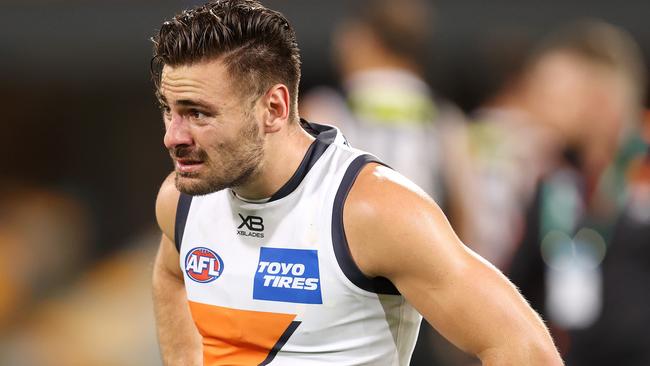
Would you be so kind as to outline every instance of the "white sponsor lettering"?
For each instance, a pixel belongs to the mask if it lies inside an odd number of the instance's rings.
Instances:
[[[308,290],[313,291],[318,289],[319,278],[307,278],[276,275],[264,275],[264,280],[263,287],[284,288],[291,289]]]
[[[270,274],[277,274],[280,272],[281,268],[281,264],[277,262],[273,262],[269,264],[267,272]]]
[[[259,264],[259,268],[258,272],[264,272],[267,267],[269,264],[269,262],[264,261],[260,261]]]
[[[292,289],[303,289],[305,280],[304,278],[295,278],[292,283],[291,286]]]
[[[275,277],[276,276],[269,275],[265,275],[264,278],[264,287],[269,287],[270,283]]]
[[[305,272],[305,268],[304,264],[300,263],[294,264],[295,263],[273,262],[260,261],[259,264],[258,272],[262,273],[266,272],[270,274],[279,274],[286,275],[290,273],[294,276],[302,276]]]
[[[281,288],[305,290],[309,290],[311,291],[318,290],[319,278],[308,278],[302,277],[305,273],[306,269],[304,264],[300,263],[273,262],[265,261],[260,261],[258,267],[258,273],[264,273],[263,277],[263,286],[266,287]]]
[[[307,290],[316,290],[318,289],[318,285],[319,279],[317,278],[307,278],[305,282],[305,286],[304,289]]]
[[[293,280],[293,277],[286,277],[282,276],[278,282],[279,287],[284,288],[291,288],[291,284]]]
[[[305,267],[304,264],[299,263],[294,265],[293,264],[292,273],[295,276],[301,276],[303,275],[305,271]]]
[[[274,279],[272,286],[273,287],[279,287],[279,283],[281,278],[283,277],[280,276],[275,276]]]
[[[284,275],[288,274],[291,269],[293,265],[292,263],[280,263],[281,265],[282,270],[282,274]]]

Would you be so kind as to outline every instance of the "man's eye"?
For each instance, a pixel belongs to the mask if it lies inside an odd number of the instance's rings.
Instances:
[[[196,110],[190,110],[189,112],[189,116],[194,119],[201,119],[206,117],[206,113],[205,115],[203,112]]]

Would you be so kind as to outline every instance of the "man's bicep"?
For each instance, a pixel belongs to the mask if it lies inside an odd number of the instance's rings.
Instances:
[[[504,344],[508,338],[531,330],[531,323],[538,322],[533,314],[516,290],[503,275],[465,248],[465,254],[457,254],[465,258],[452,258],[425,263],[415,263],[393,279],[398,289],[417,310],[424,316],[426,320],[444,336],[460,348],[473,354],[479,354],[484,351]],[[432,271],[424,267],[438,265],[438,270]],[[437,275],[444,271],[444,276]]]
[[[154,266],[154,277],[169,276],[182,281],[183,277],[179,262],[179,254],[173,241],[167,237],[167,235],[163,233]]]
[[[356,187],[351,190],[344,214],[345,226],[351,253],[362,272],[371,277],[380,276],[390,279],[411,304],[441,333],[460,348],[477,355],[491,349],[503,349],[505,345],[538,342],[549,344],[548,334],[542,322],[526,303],[514,287],[496,268],[474,253],[459,240],[439,207],[419,191],[402,183],[399,175],[380,167],[370,167],[359,176]]]
[[[423,221],[428,223],[427,227],[417,229],[419,233],[412,236],[412,241],[400,243],[393,258],[399,260],[399,265],[395,266],[390,278],[405,297],[426,319],[436,329],[445,337],[460,348],[481,358],[490,357],[489,352],[512,352],[520,355],[509,355],[511,360],[524,358],[533,353],[532,348],[547,347],[550,353],[554,352],[553,343],[544,324],[506,277],[492,265],[464,245],[455,234],[441,211],[435,206],[422,212]],[[412,252],[407,259],[398,253],[403,252],[410,248]]]
[[[163,234],[154,269],[153,282],[153,298],[158,338],[163,359],[164,365],[202,365],[201,337],[193,321],[188,305],[183,279],[178,260],[179,256],[173,242]]]
[[[173,240],[175,233],[175,222],[176,214],[180,193],[175,186],[174,179],[174,173],[171,173],[162,184],[158,193],[155,207],[156,219],[161,230],[166,237],[173,242]]]

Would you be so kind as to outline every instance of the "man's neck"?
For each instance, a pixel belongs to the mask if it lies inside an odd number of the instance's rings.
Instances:
[[[232,189],[241,198],[251,200],[257,200],[271,197],[275,193],[286,183],[287,183],[297,170],[314,138],[310,135],[296,122],[295,125],[288,126],[288,129],[268,136],[267,143],[265,147],[265,155],[258,171],[247,184]]]

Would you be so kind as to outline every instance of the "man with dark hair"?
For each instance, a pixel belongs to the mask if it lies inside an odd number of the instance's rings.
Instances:
[[[434,202],[417,187],[367,153],[349,147],[337,129],[300,120],[296,108],[299,58],[293,29],[281,14],[265,8],[253,0],[215,1],[175,16],[155,37],[154,73],[166,130],[164,141],[176,168],[161,187],[155,209],[163,235],[153,274],[154,298],[159,340],[166,365],[325,365],[408,365],[422,314],[435,328],[461,348],[480,357],[485,364],[558,365],[562,363],[542,322],[506,278],[461,243]]]

